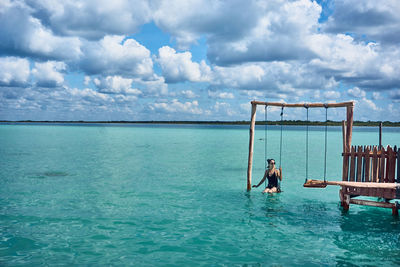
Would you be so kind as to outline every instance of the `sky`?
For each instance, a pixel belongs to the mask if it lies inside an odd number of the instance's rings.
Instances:
[[[400,121],[400,0],[285,1],[281,0],[250,1],[232,0],[227,1],[211,0],[138,0],[84,0],[31,0],[21,1],[0,0],[0,120],[125,120],[130,121],[153,120],[176,120],[225,121],[250,120],[251,100],[292,103],[302,103],[355,101],[354,120]],[[305,109],[285,110],[284,119],[305,119]],[[328,109],[328,120],[342,120],[346,117],[342,109]],[[311,119],[324,119],[325,110],[314,110],[309,111]],[[270,107],[267,113],[268,119],[279,120],[279,110]],[[258,106],[257,119],[264,119],[265,109]]]

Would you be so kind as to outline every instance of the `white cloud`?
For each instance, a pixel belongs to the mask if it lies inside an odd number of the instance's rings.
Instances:
[[[138,95],[142,94],[142,92],[136,88],[132,88],[133,79],[125,78],[124,78],[120,76],[107,76],[106,78],[102,78],[100,79],[96,78],[93,80],[100,93],[119,94],[123,94]]]
[[[188,80],[188,81],[197,82],[208,81],[211,71],[210,67],[206,64],[204,60],[199,63],[192,62],[192,56],[190,52],[186,52],[178,53],[173,48],[166,46],[159,48],[159,54],[158,61],[160,65],[167,83],[173,83],[180,82]]]
[[[323,30],[334,33],[341,33],[346,32],[350,33],[358,39],[363,39],[368,38],[380,43],[397,44],[400,40],[400,19],[398,15],[400,11],[400,2],[395,0],[383,1],[366,0],[362,1],[336,1],[335,4],[334,12],[322,26]]]
[[[14,57],[0,57],[0,85],[7,86],[20,86],[25,85],[28,81],[30,73],[29,61],[27,59]]]
[[[91,80],[91,77],[89,76],[85,76],[84,79],[84,85],[87,86],[88,86]]]
[[[47,22],[49,26],[59,35],[78,36],[88,39],[99,39],[110,34],[112,35],[131,34],[138,31],[139,27],[151,19],[151,7],[154,4],[147,1],[121,0],[110,1],[106,0],[64,1],[42,0],[28,1],[32,8],[41,11],[35,15],[40,19]]]
[[[149,104],[150,111],[151,110],[160,111],[164,111],[170,113],[178,113],[199,114],[203,114],[203,109],[199,108],[199,104],[197,100],[190,102],[181,103],[178,99],[174,99],[170,102],[158,103]]]
[[[36,79],[36,82],[37,86],[42,87],[53,87],[62,85],[64,81],[64,77],[62,73],[61,72],[66,70],[66,65],[64,62],[48,61],[47,62],[41,63],[35,63],[35,67],[32,71],[32,73]]]
[[[214,109],[217,114],[217,116],[225,115],[228,116],[233,116],[237,115],[237,112],[232,109],[229,103],[223,102],[219,102],[217,101],[214,106]]]
[[[212,91],[208,90],[208,96],[211,98],[228,99],[233,99],[234,97],[233,93],[228,92],[224,92]]]
[[[356,98],[364,98],[366,97],[366,93],[365,91],[358,88],[359,87],[353,87],[355,88],[351,88],[347,90],[348,95]]]
[[[197,95],[193,92],[194,91],[189,90],[184,90],[180,92],[180,95],[184,96],[186,98],[194,98],[199,96]]]
[[[400,89],[397,89],[390,92],[390,97],[395,100],[400,100]]]
[[[135,82],[145,88],[146,94],[149,94],[155,96],[166,95],[168,92],[168,86],[165,82],[165,81],[164,77],[160,76],[159,76],[155,74],[153,78],[150,80],[143,80],[139,78],[134,79],[134,83]]]
[[[323,93],[324,98],[329,99],[336,99],[340,98],[341,95],[340,92],[336,91],[327,91]]]
[[[152,79],[153,77],[153,63],[150,55],[150,51],[133,39],[125,39],[125,36],[106,36],[98,42],[86,42],[83,50],[85,54],[81,62],[82,69],[88,74],[119,75],[124,75],[130,77],[139,77],[145,80]]]
[[[380,93],[378,92],[373,92],[372,95],[372,99],[374,100],[378,100],[382,99],[382,97]]]
[[[29,55],[35,57],[50,59],[78,59],[81,54],[80,45],[81,47],[81,42],[79,38],[75,37],[61,37],[54,34],[51,29],[45,27],[40,20],[31,15],[32,10],[22,2],[18,1],[14,2],[5,1],[7,4],[0,9],[0,25],[2,25],[0,32],[0,51],[3,50],[16,55]]]

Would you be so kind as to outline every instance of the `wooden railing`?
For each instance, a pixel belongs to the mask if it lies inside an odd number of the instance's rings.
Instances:
[[[389,146],[385,147],[371,146],[352,146],[349,152],[343,153],[343,174],[342,181],[369,182],[378,182],[393,183],[395,182],[400,183],[400,150],[396,146],[393,149]],[[397,176],[396,173],[396,165],[397,167]]]

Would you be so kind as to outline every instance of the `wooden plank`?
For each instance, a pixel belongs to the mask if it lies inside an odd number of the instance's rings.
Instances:
[[[260,105],[274,106],[283,107],[295,107],[293,108],[300,107],[305,107],[306,104],[309,108],[322,108],[326,106],[329,108],[335,107],[352,107],[354,106],[354,102],[350,102],[332,103],[293,103],[295,104],[289,103],[270,102],[256,101],[252,101],[251,104]]]
[[[395,182],[395,171],[396,155],[393,149],[389,146],[387,148],[387,154],[388,156],[386,168],[387,182],[391,183]]]
[[[362,148],[363,147],[359,146],[357,148],[357,169],[356,180],[357,182],[361,182],[362,181],[361,176],[362,159]]]
[[[385,149],[383,147],[379,150],[381,151],[380,160],[380,166],[379,170],[380,168],[379,175],[379,182],[386,182],[385,179]]]
[[[250,125],[249,149],[248,161],[247,180],[247,191],[250,191],[251,189],[251,184],[252,166],[253,156],[254,136],[255,125],[256,113],[256,107],[258,107],[254,104],[252,104],[251,121]]]
[[[348,181],[348,177],[349,163],[349,157],[348,155],[344,155],[343,158],[342,176],[342,178],[343,181]]]
[[[383,147],[382,146],[382,122],[380,122],[379,125],[379,148]]]
[[[379,202],[366,200],[358,199],[350,199],[350,204],[354,204],[361,205],[370,206],[386,208],[391,208],[391,209],[396,206],[394,205],[396,204],[384,202]]]
[[[363,146],[362,149],[363,150],[362,155],[362,170],[361,168],[362,173],[361,182],[365,182],[365,154],[366,146]]]
[[[308,180],[315,183],[320,182],[324,183],[327,185],[345,186],[348,187],[368,188],[377,188],[396,189],[398,186],[400,189],[400,185],[396,183],[389,183],[369,182],[360,182],[340,181],[329,181],[329,180],[324,182],[323,180]]]
[[[373,148],[372,165],[372,182],[377,182],[377,178],[378,174],[377,172],[378,168],[378,163],[377,148],[375,145]]]
[[[350,165],[350,174],[349,181],[355,181],[355,170],[356,166],[355,165],[355,149],[353,145],[351,148]]]
[[[369,154],[370,150],[370,146],[367,146],[365,150],[365,177],[364,182],[369,182],[371,181],[370,176],[370,156]]]

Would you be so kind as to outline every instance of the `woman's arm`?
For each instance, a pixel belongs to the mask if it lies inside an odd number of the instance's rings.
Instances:
[[[253,185],[253,187],[259,187],[266,179],[268,170],[266,170],[264,175],[262,179],[257,185]]]
[[[283,168],[279,167],[279,170],[276,170],[276,174],[279,178],[282,182],[282,176],[283,178],[282,173],[282,169]]]

